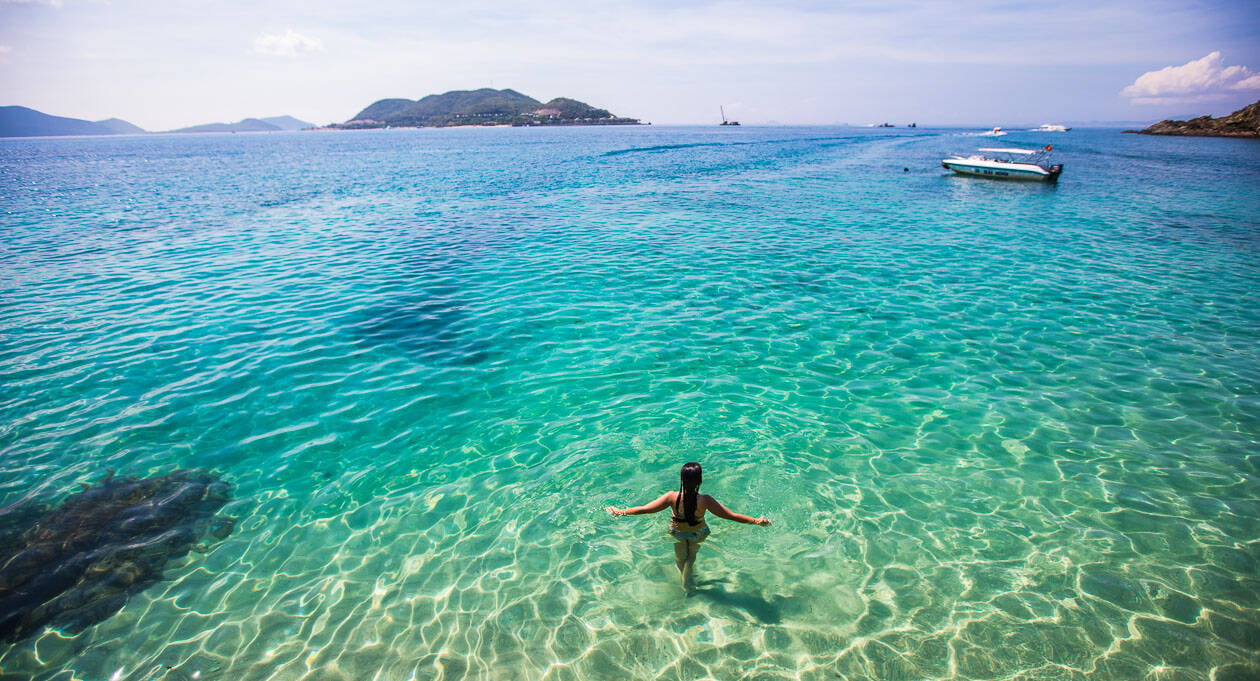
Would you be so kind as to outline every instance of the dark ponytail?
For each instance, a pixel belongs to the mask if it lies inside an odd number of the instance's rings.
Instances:
[[[698,489],[702,481],[702,472],[700,463],[691,462],[684,465],[681,470],[680,477],[681,481],[679,501],[683,512],[680,516],[689,524],[694,525],[698,523],[695,513],[698,501]]]

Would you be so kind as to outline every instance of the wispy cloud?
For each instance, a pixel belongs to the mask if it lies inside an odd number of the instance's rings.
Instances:
[[[61,0],[0,0],[0,5],[8,4],[12,5],[23,4],[36,4],[54,7],[61,7],[62,3]]]
[[[1142,74],[1133,83],[1122,90],[1121,94],[1138,104],[1158,104],[1201,101],[1221,98],[1244,91],[1260,91],[1260,75],[1241,65],[1224,66],[1221,52],[1215,51],[1202,58],[1179,66],[1171,66]]]
[[[0,63],[8,62],[8,58],[13,52],[13,47],[5,45],[0,45]]]
[[[257,37],[254,42],[254,51],[261,54],[286,57],[294,57],[323,50],[322,42],[318,39],[301,34],[289,28],[284,33],[274,34],[264,34]]]

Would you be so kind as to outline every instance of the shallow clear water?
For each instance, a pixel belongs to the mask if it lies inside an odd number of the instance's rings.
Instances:
[[[1002,144],[1055,144],[1066,170],[1058,185],[1015,184],[946,175],[938,159],[984,144],[959,130],[610,128],[393,131],[0,141],[0,505],[62,497],[112,471],[140,475],[188,467],[215,470],[235,486],[236,531],[205,554],[192,554],[111,618],[76,635],[51,629],[0,649],[6,679],[1247,679],[1260,673],[1260,143],[1236,140],[1160,139],[1102,130],[1011,134]],[[775,519],[768,529],[713,520],[691,596],[680,587],[663,515],[610,519],[602,506],[640,504],[676,486],[678,467],[692,459],[705,465],[705,490],[736,511]]]

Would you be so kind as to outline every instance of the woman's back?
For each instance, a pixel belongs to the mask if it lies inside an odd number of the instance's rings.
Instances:
[[[672,520],[675,524],[692,526],[705,525],[704,514],[708,507],[709,495],[695,494],[695,504],[690,520],[687,514],[684,495],[682,492],[671,492],[672,497],[669,502],[673,512]]]

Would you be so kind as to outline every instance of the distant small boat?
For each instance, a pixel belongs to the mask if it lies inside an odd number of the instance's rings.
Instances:
[[[883,128],[891,128],[895,127],[894,125],[886,122],[885,122],[876,126],[876,127]]]
[[[959,156],[952,156],[942,160],[942,167],[960,174],[999,179],[1007,179],[1041,181],[1056,181],[1063,169],[1062,164],[1050,164],[1049,155],[1053,148],[1050,144],[1041,149],[1033,150],[1014,148],[980,148],[978,154],[965,157]]]
[[[1032,131],[1043,132],[1068,132],[1071,128],[1058,124],[1043,124]]]
[[[724,112],[724,108],[720,106],[720,111],[722,119],[721,126],[738,126],[741,124],[737,121],[728,121],[725,116]]]
[[[989,131],[981,134],[981,136],[1002,136],[1008,134],[999,127],[994,127]]]
[[[912,122],[906,127],[911,128],[917,128],[917,127],[916,123]]]

